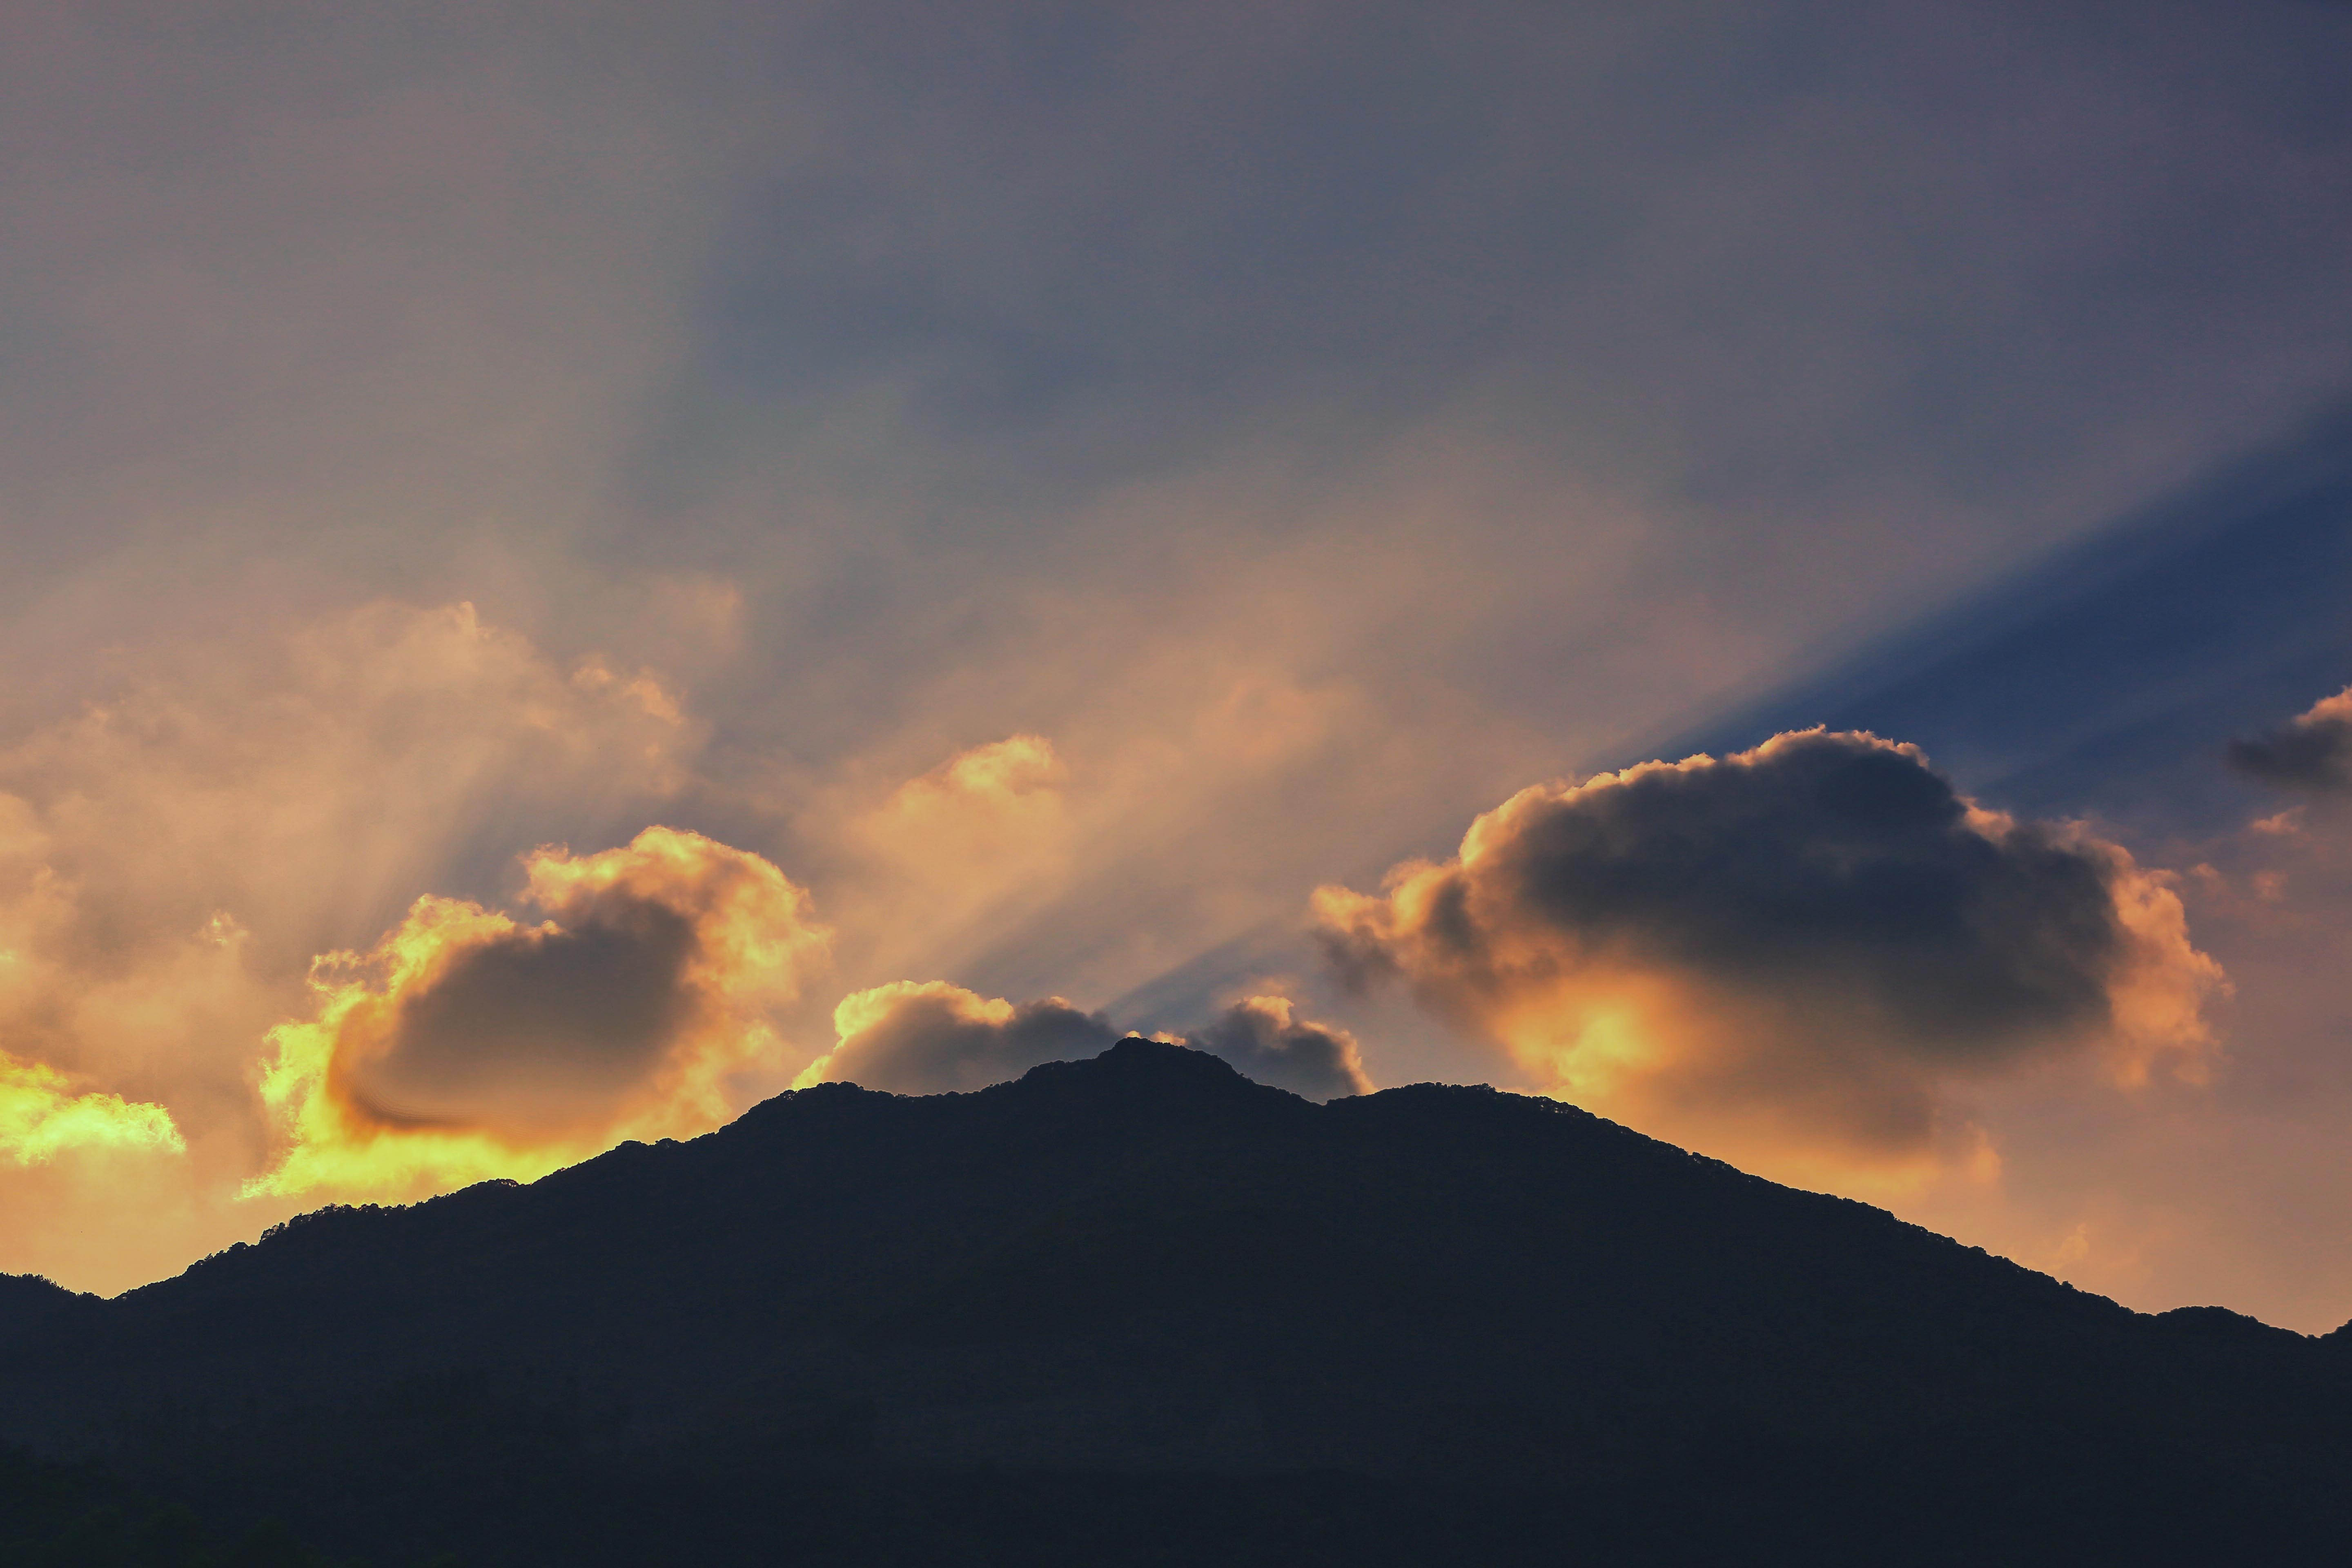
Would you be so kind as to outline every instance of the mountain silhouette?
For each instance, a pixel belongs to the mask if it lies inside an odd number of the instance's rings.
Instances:
[[[1214,1057],[1132,1038],[1094,1059],[1042,1066],[1013,1084],[921,1099],[844,1085],[788,1092],[711,1135],[654,1146],[630,1144],[529,1185],[487,1184],[410,1207],[325,1209],[109,1301],[0,1279],[0,1436],[51,1453],[124,1453],[169,1423],[180,1436],[142,1484],[268,1499],[360,1552],[392,1536],[349,1533],[368,1507],[430,1537],[435,1510],[466,1490],[414,1482],[413,1435],[427,1405],[444,1437],[415,1451],[509,1456],[543,1441],[532,1410],[572,1423],[536,1526],[515,1495],[493,1493],[446,1525],[488,1553],[484,1562],[604,1560],[635,1528],[706,1531],[701,1561],[787,1561],[753,1522],[791,1507],[790,1539],[877,1540],[929,1520],[908,1554],[809,1561],[2137,1562],[2346,1561],[2352,1524],[2352,1335],[2312,1340],[2213,1307],[2146,1316],[1849,1201],[1786,1189],[1560,1104],[1479,1088],[1407,1087],[1320,1105],[1248,1081]],[[1064,1557],[1022,1553],[1052,1529],[1097,1531]],[[608,1523],[562,1552],[546,1545],[593,1506]],[[331,1451],[371,1455],[323,1478],[305,1468]],[[401,1507],[330,1500],[376,1487]],[[499,1422],[541,1436],[484,1438]]]
[[[8,1341],[49,1316],[82,1298],[42,1277],[31,1275],[0,1275],[0,1343]]]

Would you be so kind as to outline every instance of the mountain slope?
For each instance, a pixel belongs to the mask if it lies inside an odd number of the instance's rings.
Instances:
[[[2352,1383],[2341,1350],[2211,1310],[2148,1318],[1849,1202],[1782,1189],[1560,1105],[1481,1089],[1422,1085],[1318,1106],[1247,1081],[1211,1057],[1134,1039],[1089,1062],[1055,1064],[977,1095],[907,1099],[833,1085],[782,1096],[691,1143],[625,1147],[527,1187],[493,1184],[404,1209],[325,1210],[115,1301],[74,1301],[0,1346],[0,1415],[9,1436],[71,1446],[103,1435],[119,1413],[169,1402],[221,1413],[337,1405],[455,1368],[628,1412],[628,1441],[760,1441],[861,1412],[880,1462],[1093,1472],[1359,1475],[1485,1497],[1575,1499],[1580,1510],[1727,1509],[1815,1531],[1825,1510],[1867,1538],[1872,1520],[1999,1519],[2009,1538],[2048,1543],[2126,1530],[2174,1547],[2237,1551],[2262,1538],[2276,1561],[2343,1531],[2334,1479],[2352,1452]]]
[[[38,1275],[0,1275],[0,1343],[21,1333],[77,1300],[77,1295]]]

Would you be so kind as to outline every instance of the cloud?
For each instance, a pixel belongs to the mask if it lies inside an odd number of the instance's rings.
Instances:
[[[377,929],[433,878],[476,869],[461,863],[520,816],[585,828],[680,789],[698,738],[671,693],[649,674],[619,672],[594,656],[559,665],[518,633],[486,623],[467,602],[429,608],[381,601],[322,617],[186,647],[135,665],[69,718],[40,727],[0,751],[0,855],[23,861],[47,892],[47,950],[82,952],[194,940],[222,910],[298,977],[310,954]]]
[[[2224,754],[2231,768],[2263,784],[2328,796],[2352,795],[2352,688],[2346,689],[2280,727],[2261,735],[2231,741]]]
[[[76,1091],[66,1076],[40,1063],[21,1061],[0,1052],[0,1156],[20,1166],[45,1163],[66,1152],[106,1150],[183,1153],[185,1146],[168,1110],[158,1104],[128,1102],[117,1094]]]
[[[935,770],[901,786],[893,795],[882,816],[894,824],[944,816],[960,816],[975,804],[998,811],[1048,810],[1055,805],[1054,790],[1067,779],[1067,770],[1048,738],[1021,732],[959,753]]]
[[[836,913],[872,975],[903,972],[908,963],[937,962],[936,953],[969,931],[1001,932],[1007,921],[1029,918],[1060,889],[1072,866],[1064,790],[1071,771],[1049,738],[1028,731],[961,750],[913,777],[878,792],[869,777],[854,776],[801,813],[812,858],[839,861],[843,898]],[[902,778],[890,762],[852,773]]]
[[[2181,903],[2164,878],[2076,826],[2017,821],[1969,803],[1914,749],[1864,734],[1807,731],[1721,760],[1706,755],[1524,791],[1475,820],[1452,860],[1400,864],[1379,896],[1328,886],[1314,899],[1319,932],[1343,975],[1357,984],[1400,976],[1428,1007],[1504,1046],[1539,1086],[1638,1124],[1789,1170],[1806,1167],[1919,1173],[1943,1157],[1984,1160],[1981,1142],[1947,1103],[1949,1088],[2036,1060],[2090,1054],[2120,1083],[2139,1083],[2159,1060],[2194,1077],[2211,1052],[2200,1006],[2222,976],[2189,942]]]
[[[536,1176],[627,1137],[690,1135],[720,1124],[730,1113],[726,1076],[778,1052],[768,1010],[794,997],[825,953],[829,933],[813,920],[806,895],[766,860],[690,832],[652,826],[624,847],[580,858],[557,846],[528,856],[526,900],[550,917],[535,926],[467,900],[425,897],[366,955],[335,952],[319,961],[317,1016],[275,1028],[261,1092],[289,1145],[276,1166],[249,1185],[255,1193],[404,1192],[495,1175]]]
[[[1093,1057],[1123,1037],[1106,1017],[1054,996],[1015,1005],[942,982],[899,982],[857,992],[844,999],[835,1011],[836,1046],[805,1069],[797,1082],[849,1081],[895,1093],[923,1094],[968,1091],[1014,1078],[1041,1063]],[[1293,1019],[1291,1003],[1282,996],[1255,996],[1237,1002],[1200,1032],[1168,1038],[1222,1058],[1249,1078],[1313,1098],[1363,1092],[1370,1089],[1355,1041],[1344,1029]]]
[[[321,616],[257,614],[234,633],[109,656],[69,710],[0,735],[0,1040],[14,1059],[130,1104],[165,1107],[185,1147],[185,1160],[72,1162],[60,1170],[0,1169],[0,1206],[14,1213],[0,1239],[11,1267],[62,1268],[78,1285],[110,1290],[142,1282],[251,1231],[257,1210],[224,1199],[270,1157],[274,1132],[251,1082],[255,1060],[272,1025],[311,1011],[306,976],[316,953],[372,943],[426,889],[479,896],[496,888],[520,851],[553,839],[613,843],[664,814],[690,777],[703,733],[666,684],[634,666],[580,652],[560,658],[463,603],[420,606],[380,599]],[[94,1231],[121,1238],[110,1254],[80,1239]],[[185,1190],[169,1204],[157,1196],[167,1174]]]
[[[430,607],[377,599],[314,616],[274,608],[226,633],[93,661],[69,708],[0,732],[0,1039],[16,1062],[131,1105],[163,1106],[187,1152],[184,1159],[71,1159],[37,1169],[0,1161],[0,1249],[11,1268],[42,1268],[101,1291],[142,1283],[252,1231],[259,1211],[227,1197],[269,1157],[275,1134],[251,1079],[269,1026],[311,1011],[305,973],[319,952],[370,944],[428,889],[480,896],[497,886],[520,850],[554,839],[613,843],[663,816],[689,780],[704,735],[667,685],[635,665],[586,653],[558,657],[460,602]]]
[[[1055,996],[1020,1004],[985,997],[944,982],[898,982],[857,992],[843,999],[835,1014],[838,1044],[803,1073],[800,1082],[850,1081],[888,1092],[918,1094],[966,1091],[1013,1078],[1040,1063],[1093,1056],[1120,1038],[1108,1020]]]
[[[1245,997],[1224,1011],[1212,1025],[1185,1037],[1185,1043],[1221,1057],[1248,1078],[1318,1100],[1370,1091],[1356,1039],[1343,1027],[1295,1019],[1292,1001],[1279,994]]]

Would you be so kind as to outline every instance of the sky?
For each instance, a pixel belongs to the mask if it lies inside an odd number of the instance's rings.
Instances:
[[[1553,1094],[1782,1181],[1848,1194],[2146,1310],[2214,1302],[2312,1332],[2352,1320],[2352,10],[2334,5],[944,5],[104,4],[0,10],[0,1269],[110,1293],[162,1277],[299,1210],[541,1174],[628,1138],[692,1137],[782,1089],[836,1077],[907,1093],[970,1089],[1142,1030],[1315,1097],[1438,1079]]]

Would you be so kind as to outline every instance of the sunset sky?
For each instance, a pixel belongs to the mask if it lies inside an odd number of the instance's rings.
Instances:
[[[1549,1093],[1773,1178],[1849,1194],[2143,1309],[2214,1302],[2311,1331],[2352,1315],[2352,9],[2330,4],[1452,5],[99,4],[0,7],[0,1269],[118,1292],[326,1202],[403,1201],[493,1176],[534,1177],[629,1138],[689,1137],[798,1082],[957,1090],[1158,1032],[1318,1098],[1434,1079]]]

